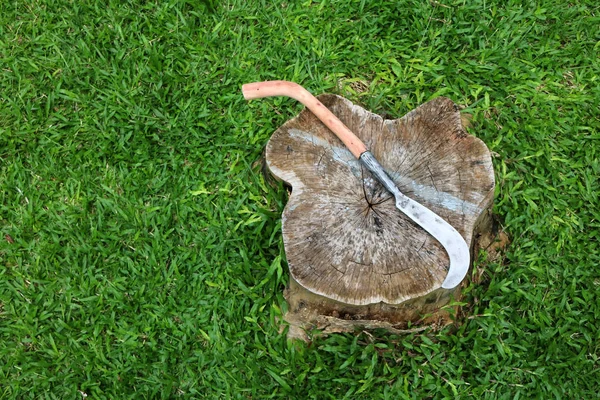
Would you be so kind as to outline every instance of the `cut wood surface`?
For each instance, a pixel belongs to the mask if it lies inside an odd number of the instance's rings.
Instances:
[[[440,287],[447,273],[449,262],[447,254],[439,243],[396,208],[392,197],[355,158],[339,139],[307,109],[275,131],[266,147],[266,162],[271,173],[291,186],[292,192],[282,215],[282,227],[285,249],[292,279],[311,294],[349,306],[363,306],[375,304],[400,305],[435,293],[436,304],[440,297]],[[461,233],[471,247],[474,235],[489,215],[494,193],[494,175],[489,151],[481,140],[465,132],[457,106],[447,98],[436,98],[397,120],[386,120],[336,95],[320,95],[318,99],[360,138],[384,167],[402,192],[430,209],[445,219]]]

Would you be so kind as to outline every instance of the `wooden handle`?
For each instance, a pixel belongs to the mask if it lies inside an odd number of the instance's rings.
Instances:
[[[285,96],[290,97],[300,102],[304,105],[312,112],[345,144],[353,155],[357,158],[368,149],[363,142],[316,98],[309,92],[301,86],[295,83],[287,81],[265,81],[246,84],[242,86],[242,92],[246,100],[276,96]]]

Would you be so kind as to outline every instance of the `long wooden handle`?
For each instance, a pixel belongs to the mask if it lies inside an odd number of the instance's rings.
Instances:
[[[285,81],[265,81],[246,84],[242,86],[242,92],[245,99],[249,100],[259,98],[277,96],[285,96],[290,97],[302,103],[322,121],[348,148],[355,157],[359,158],[367,149],[364,143],[344,124],[316,98],[309,92],[301,86],[293,82]]]

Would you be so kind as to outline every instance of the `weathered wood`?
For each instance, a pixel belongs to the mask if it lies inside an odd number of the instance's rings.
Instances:
[[[446,314],[438,311],[460,292],[460,288],[448,291],[441,288],[450,260],[441,245],[396,208],[392,197],[359,163],[347,148],[309,110],[303,110],[298,116],[287,122],[274,133],[266,148],[267,165],[273,175],[291,185],[292,192],[282,216],[282,229],[291,282],[286,294],[290,311],[286,318],[292,325],[307,329],[326,319],[329,325],[337,319],[341,326],[404,326],[429,314],[429,322]],[[445,98],[436,98],[397,120],[386,120],[336,95],[321,95],[318,99],[361,139],[385,168],[401,191],[444,218],[460,232],[473,250],[474,237],[489,229],[494,187],[494,175],[489,151],[482,141],[464,131],[457,105]]]

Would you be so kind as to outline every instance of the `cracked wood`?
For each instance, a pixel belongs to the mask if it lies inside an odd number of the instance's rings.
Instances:
[[[285,249],[292,278],[308,291],[332,300],[353,305],[363,305],[379,303],[397,304],[426,295],[439,288],[447,272],[449,258],[441,245],[396,208],[392,197],[353,156],[337,138],[307,109],[275,131],[267,146],[266,159],[271,173],[291,186],[292,192],[282,216],[282,227]],[[318,99],[362,140],[380,162],[401,191],[444,218],[461,233],[470,246],[473,238],[473,231],[480,216],[492,206],[494,178],[490,154],[483,142],[464,131],[456,104],[445,98],[438,98],[423,105],[398,120],[385,120],[336,95],[321,95]]]

